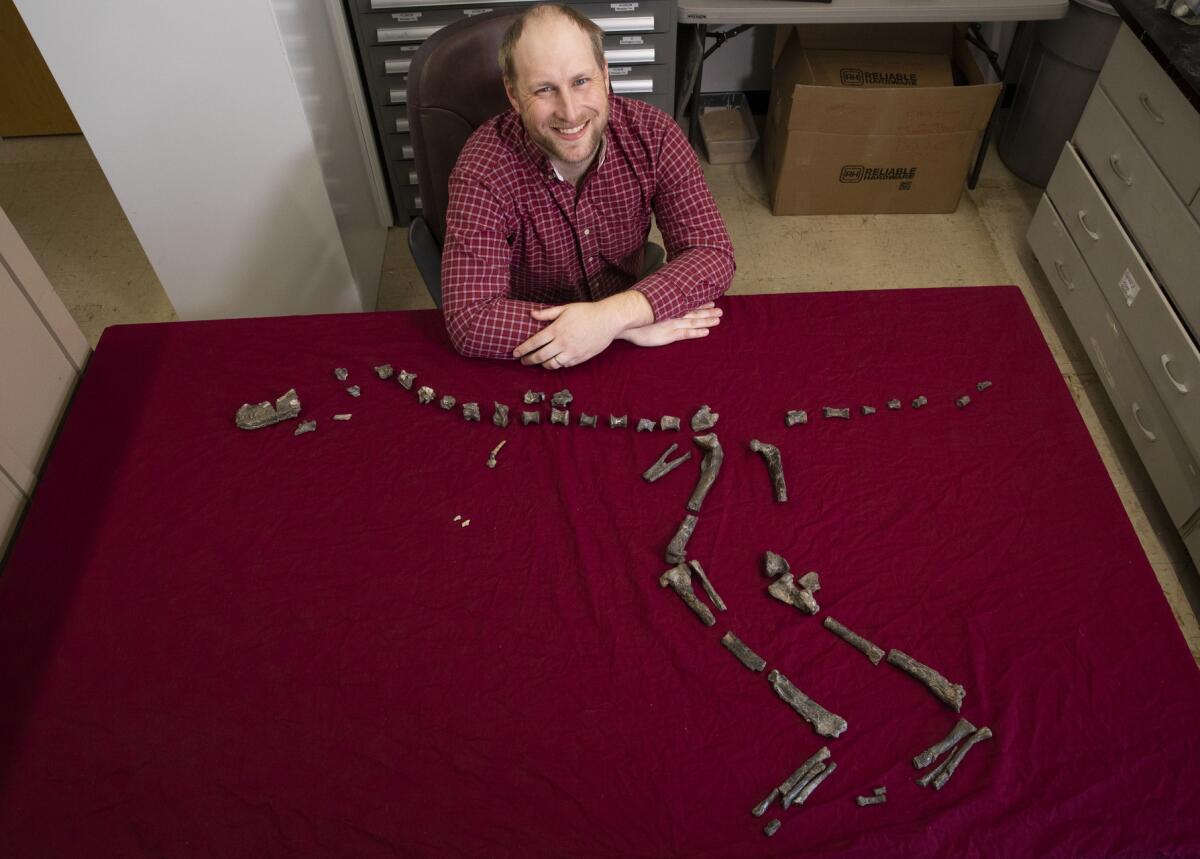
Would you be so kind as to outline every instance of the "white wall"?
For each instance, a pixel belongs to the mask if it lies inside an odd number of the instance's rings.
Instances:
[[[375,280],[366,285],[367,296],[356,286],[309,125],[269,0],[208,0],[186,3],[169,0],[16,0],[17,6],[65,96],[177,312],[184,319],[347,311],[373,309]]]

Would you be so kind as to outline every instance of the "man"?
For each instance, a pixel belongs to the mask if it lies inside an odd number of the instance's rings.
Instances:
[[[453,344],[463,355],[512,358],[553,370],[573,366],[596,356],[618,338],[649,347],[706,335],[722,314],[711,302],[727,289],[735,269],[731,242],[692,151],[671,117],[649,105],[610,94],[601,29],[569,7],[545,5],[530,8],[508,30],[499,52],[506,92],[513,109],[483,124],[467,142],[451,175],[442,271],[445,321]],[[664,238],[670,262],[640,279],[652,211]]]

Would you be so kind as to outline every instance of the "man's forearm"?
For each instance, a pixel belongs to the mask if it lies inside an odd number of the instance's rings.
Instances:
[[[602,300],[602,304],[608,305],[608,309],[612,315],[616,329],[613,335],[616,337],[631,329],[650,324],[656,320],[651,306],[645,295],[634,288],[632,288]]]

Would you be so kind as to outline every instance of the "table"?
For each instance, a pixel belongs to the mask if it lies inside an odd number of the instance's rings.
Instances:
[[[1081,419],[1019,290],[999,287],[724,298],[725,321],[709,339],[649,351],[618,344],[594,361],[558,374],[455,356],[434,311],[110,327],[96,349],[0,580],[0,855],[699,855],[980,856],[1197,855],[1200,833],[1191,793],[1200,776],[1200,677]],[[659,580],[665,549],[696,478],[695,459],[651,486],[639,475],[671,441],[692,449],[690,434],[578,427],[578,412],[687,416],[703,402],[717,410],[726,459],[689,546],[730,608],[705,628]],[[820,626],[827,613],[874,641],[925,661],[968,689],[962,715],[994,730],[940,793],[916,786],[910,757],[944,735],[958,717],[905,674],[870,662]],[[850,726],[839,739],[823,739],[717,643],[728,629]],[[749,809],[823,743],[840,766],[803,807],[779,813],[784,826],[768,841]],[[768,597],[759,561],[767,548],[822,576],[821,613],[812,618]],[[573,391],[572,426],[491,426],[491,402],[566,386]],[[294,437],[295,421],[248,433],[232,427],[234,409],[295,387],[318,431]],[[418,373],[418,383],[483,403],[485,423],[469,423],[370,373],[384,360]],[[776,504],[751,437],[780,445],[792,500]],[[859,809],[853,797],[887,785],[888,804]],[[816,417],[823,404],[856,409],[849,421]],[[809,424],[784,428],[787,408],[808,409]],[[493,471],[484,460],[506,438]]]

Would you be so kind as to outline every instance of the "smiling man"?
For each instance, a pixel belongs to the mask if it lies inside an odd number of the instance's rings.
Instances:
[[[442,274],[445,319],[452,342],[463,355],[509,358],[555,370],[576,365],[598,355],[617,338],[650,347],[707,335],[722,313],[712,304],[730,285],[734,269],[732,245],[692,150],[672,118],[649,105],[610,94],[601,29],[569,7],[542,4],[525,12],[506,33],[499,53],[505,88],[513,108],[479,127],[466,144],[451,175]],[[642,275],[652,213],[663,236],[669,260],[658,271]]]

